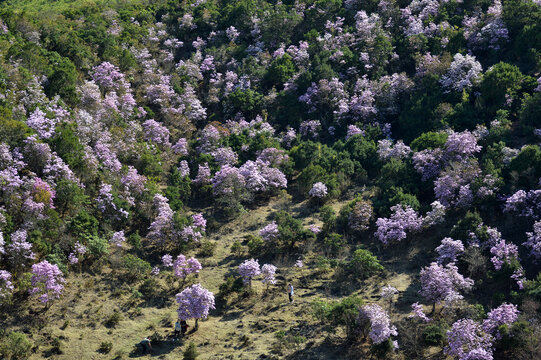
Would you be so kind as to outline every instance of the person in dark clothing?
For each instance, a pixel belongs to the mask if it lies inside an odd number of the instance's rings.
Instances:
[[[150,354],[152,350],[151,342],[149,338],[150,337],[145,337],[140,343],[142,347],[143,354],[147,354],[147,352]]]
[[[186,336],[185,335],[189,326],[185,320],[181,320],[181,322],[180,323],[182,336]]]

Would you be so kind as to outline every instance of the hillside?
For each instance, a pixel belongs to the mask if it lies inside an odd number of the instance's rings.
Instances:
[[[541,4],[536,0],[413,1],[301,0],[176,0],[68,1],[9,0],[0,3],[0,359],[122,359],[144,357],[142,339],[149,338],[153,356],[162,359],[533,359],[541,357],[540,269],[541,247]],[[176,321],[187,321],[188,331],[183,336],[173,335]]]

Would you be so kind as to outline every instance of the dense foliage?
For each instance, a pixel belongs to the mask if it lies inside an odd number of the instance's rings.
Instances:
[[[539,332],[539,312],[530,311],[522,332],[513,330],[527,303],[536,310],[540,303],[541,215],[541,6],[539,0],[406,1],[312,0],[218,0],[91,2],[51,2],[13,1],[0,4],[0,311],[6,319],[12,306],[40,301],[50,308],[78,273],[96,274],[107,265],[126,280],[154,290],[154,279],[178,280],[179,319],[206,319],[216,307],[213,293],[192,281],[204,268],[196,257],[212,256],[214,247],[206,242],[210,233],[281,196],[303,203],[322,224],[305,224],[302,213],[278,208],[245,239],[248,257],[239,241],[230,276],[239,276],[248,289],[259,274],[267,288],[282,282],[281,267],[312,268],[322,274],[333,273],[335,295],[362,295],[368,278],[380,279],[392,276],[395,257],[423,253],[413,261],[416,291],[408,292],[408,307],[414,311],[410,321],[424,330],[438,320],[444,354],[460,359],[514,358],[521,355],[526,335]],[[329,326],[345,325],[348,337],[369,343],[374,354],[413,354],[414,341],[400,347],[401,334],[391,310],[397,289],[385,287],[382,305],[357,301],[315,304],[316,316]],[[17,351],[28,353],[28,340],[18,332],[0,333],[0,355],[10,358]],[[422,301],[433,310],[425,315]]]

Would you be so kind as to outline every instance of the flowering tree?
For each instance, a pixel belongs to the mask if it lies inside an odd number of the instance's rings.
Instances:
[[[261,273],[263,276],[262,283],[267,285],[272,284],[272,285],[276,284],[275,275],[277,269],[275,265],[269,264],[264,264],[261,268]]]
[[[175,276],[184,281],[189,274],[195,273],[199,273],[202,267],[199,261],[193,257],[187,259],[183,254],[179,254],[172,265]],[[164,257],[162,260],[163,262],[168,264],[169,259]]]
[[[35,255],[32,251],[32,244],[27,241],[27,231],[23,229],[19,229],[11,235],[11,243],[7,247],[7,252],[10,260],[12,264],[16,267],[21,267],[27,262],[35,259]]]
[[[258,262],[258,260],[257,260],[252,259],[244,261],[240,266],[239,264],[238,271],[239,275],[243,278],[244,283],[247,284],[251,285],[251,282],[252,278],[260,274],[261,274],[260,266]]]
[[[522,244],[530,249],[530,256],[534,257],[538,261],[541,257],[541,221],[536,221],[533,227],[533,232],[526,232],[527,237],[527,241]]]
[[[505,303],[490,311],[487,315],[487,319],[484,320],[482,325],[485,332],[495,335],[497,339],[501,336],[497,332],[497,328],[502,325],[510,325],[518,319],[519,312],[516,306],[512,304]]]
[[[436,248],[436,250],[439,255],[438,260],[437,258],[438,263],[443,263],[446,261],[453,262],[458,258],[456,257],[464,252],[464,246],[461,240],[453,240],[452,238],[446,237],[441,241],[441,245]]]
[[[374,344],[379,344],[387,340],[392,336],[396,336],[398,335],[396,327],[391,324],[390,319],[388,315],[379,305],[375,304],[370,304],[362,307],[359,314],[359,318],[362,323],[365,319],[369,321],[370,325],[370,330],[369,335],[372,340]]]
[[[275,221],[273,221],[264,227],[259,231],[259,235],[265,240],[267,241],[271,241],[279,237],[280,233],[279,232],[278,226]]]
[[[177,312],[179,320],[188,320],[194,318],[196,319],[196,323],[195,328],[198,329],[198,319],[206,319],[208,316],[209,310],[215,309],[215,301],[214,294],[201,286],[200,284],[194,284],[176,295],[176,301],[179,305]]]
[[[465,55],[458,53],[454,55],[453,61],[447,73],[441,78],[440,82],[447,92],[452,90],[460,92],[465,88],[469,88],[480,78],[482,71],[482,65],[476,60],[475,56]]]
[[[500,239],[490,248],[490,252],[494,255],[491,260],[496,270],[500,270],[504,264],[511,264],[512,260],[518,259],[518,248],[515,244],[506,242],[504,239]]]
[[[109,241],[110,243],[114,244],[118,247],[122,247],[122,245],[126,240],[126,238],[124,234],[124,231],[122,230],[123,231],[115,232],[112,237]]]
[[[444,301],[449,302],[463,298],[459,293],[460,290],[468,290],[473,287],[474,281],[468,278],[464,278],[461,274],[458,273],[458,269],[453,263],[447,264],[444,268],[444,266],[433,261],[428,267],[424,267],[420,272],[421,290],[418,292],[433,304],[433,311],[434,311],[436,303]]]
[[[14,287],[11,281],[11,275],[8,271],[4,270],[0,270],[0,299],[4,299],[10,296],[14,289]]]
[[[38,294],[41,302],[47,304],[54,298],[58,299],[62,293],[64,288],[63,284],[65,281],[61,272],[56,264],[51,264],[45,260],[32,266],[32,274],[31,281],[32,287],[29,291],[30,295]]]
[[[481,325],[470,319],[462,319],[455,322],[447,333],[448,345],[444,349],[445,354],[456,357],[460,360],[476,359],[483,360],[493,360],[492,351],[493,337],[489,334],[486,333]]]
[[[309,192],[309,195],[315,198],[319,198],[319,199],[323,198],[328,195],[327,194],[327,186],[321,182],[316,182],[313,186]]]
[[[164,245],[167,239],[175,239],[179,236],[174,229],[173,218],[174,213],[169,204],[167,198],[160,194],[156,194],[154,197],[154,204],[157,214],[150,226],[147,236],[150,239],[162,245]]]
[[[81,259],[86,253],[87,252],[87,248],[79,242],[76,242],[71,253],[68,256],[68,260],[71,265],[80,264]]]
[[[411,305],[413,314],[409,315],[408,318],[418,317],[422,320],[426,322],[432,321],[431,320],[431,319],[427,317],[425,313],[424,314],[423,306],[416,302]]]
[[[348,217],[348,225],[352,230],[357,231],[363,231],[368,230],[370,222],[373,216],[373,210],[372,203],[368,200],[358,200],[352,207]]]
[[[380,294],[384,300],[389,302],[389,309],[391,309],[394,295],[398,294],[400,292],[395,287],[388,285],[387,285],[383,287]]]
[[[399,204],[390,208],[393,213],[390,218],[381,218],[377,219],[376,224],[378,229],[375,234],[379,239],[382,242],[386,245],[390,242],[395,241],[401,241],[407,237],[407,232],[413,232],[419,230],[422,223],[422,219],[413,208]]]

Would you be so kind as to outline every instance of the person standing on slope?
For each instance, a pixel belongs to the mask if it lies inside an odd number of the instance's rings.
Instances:
[[[292,284],[290,282],[288,285],[288,295],[290,303],[294,302],[293,301],[294,289]]]

